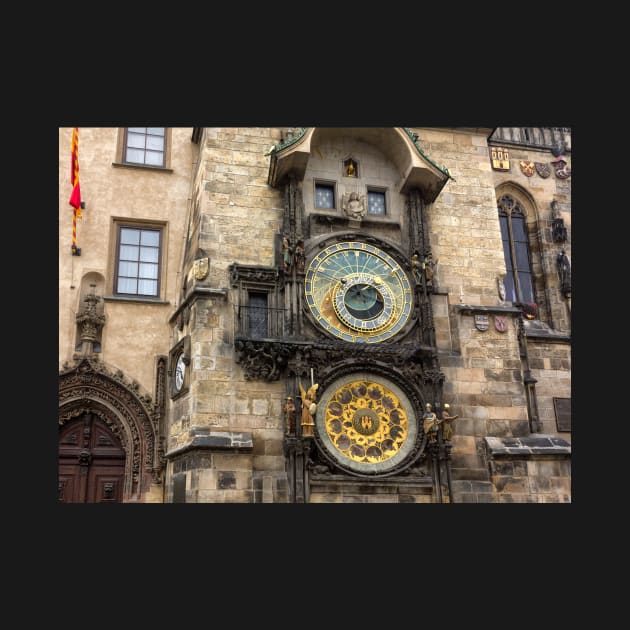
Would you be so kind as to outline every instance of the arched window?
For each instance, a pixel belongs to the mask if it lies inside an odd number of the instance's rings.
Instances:
[[[532,269],[525,214],[523,209],[519,202],[509,195],[503,195],[498,202],[498,207],[502,238],[504,255],[507,271],[504,281],[506,293],[506,300],[516,302],[531,303],[536,302],[534,292],[532,274]]]

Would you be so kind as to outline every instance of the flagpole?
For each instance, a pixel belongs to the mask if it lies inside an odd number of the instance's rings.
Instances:
[[[73,256],[81,256],[81,250],[77,246],[76,230],[77,218],[77,212],[76,207],[73,211],[73,225],[72,240],[72,244],[71,251]]]
[[[73,188],[69,202],[73,209],[73,226],[71,251],[73,256],[81,256],[81,250],[77,247],[76,228],[76,224],[77,218],[82,218],[81,208],[85,207],[81,199],[79,180],[78,147],[78,128],[74,128],[72,133],[71,150],[71,184]]]

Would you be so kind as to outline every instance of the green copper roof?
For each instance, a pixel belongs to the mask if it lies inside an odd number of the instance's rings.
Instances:
[[[444,166],[439,165],[426,154],[421,147],[418,141],[418,136],[412,132],[409,128],[402,127],[420,155],[449,178],[453,179],[448,169]],[[274,154],[295,143],[303,137],[308,128],[304,127],[299,130],[293,137],[281,143],[274,145],[266,155]]]
[[[416,148],[419,154],[439,170],[445,174],[449,178],[453,179],[448,169],[444,166],[439,165],[428,156],[423,150],[418,142],[418,136],[412,132],[409,128],[403,127],[402,129],[406,132]]]
[[[277,152],[293,144],[303,137],[306,132],[308,128],[300,128],[297,134],[291,138],[281,143],[274,145],[268,154],[278,153]]]

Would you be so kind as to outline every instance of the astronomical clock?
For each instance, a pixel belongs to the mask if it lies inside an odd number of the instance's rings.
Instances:
[[[412,311],[412,291],[409,279],[399,264],[388,254],[374,245],[356,241],[347,241],[332,244],[315,256],[307,268],[304,283],[306,304],[319,325],[328,333],[339,339],[355,343],[379,343],[390,339],[400,332],[409,319]]]
[[[304,282],[305,304],[322,331],[335,339],[356,344],[357,351],[349,350],[347,359],[359,356],[356,371],[348,371],[346,360],[342,376],[334,378],[335,371],[332,365],[332,381],[327,379],[326,386],[320,397],[315,420],[317,441],[327,460],[348,473],[360,476],[386,475],[399,467],[415,449],[419,430],[414,406],[399,384],[386,377],[387,369],[370,370],[370,356],[376,356],[379,344],[395,342],[410,321],[413,311],[413,288],[407,273],[391,255],[376,245],[356,240],[347,240],[330,244],[315,255],[306,268]],[[372,347],[376,352],[361,356],[358,345]]]

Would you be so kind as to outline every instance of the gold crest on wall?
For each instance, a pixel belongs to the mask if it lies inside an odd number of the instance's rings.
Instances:
[[[490,147],[490,150],[492,167],[494,170],[505,171],[510,171],[510,166],[509,153],[507,148],[494,147]]]
[[[522,173],[528,177],[533,176],[535,172],[535,163],[531,161],[526,161],[522,160],[519,162],[520,168]]]
[[[208,274],[209,268],[209,258],[205,257],[194,261],[192,268],[192,272],[193,276],[196,280],[202,280],[206,278]]]

